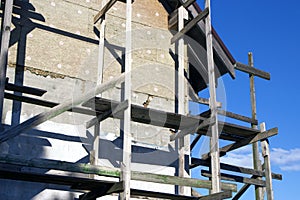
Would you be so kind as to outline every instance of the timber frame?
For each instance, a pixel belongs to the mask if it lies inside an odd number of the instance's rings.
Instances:
[[[185,76],[184,61],[184,50],[187,44],[183,36],[196,27],[205,35],[208,71],[207,77],[210,99],[200,98],[191,87],[190,100],[209,106],[209,110],[195,116],[188,115],[184,112],[183,105],[179,105],[178,113],[170,113],[131,104],[131,79],[129,73],[131,69],[131,39],[132,0],[121,1],[126,4],[125,73],[107,82],[102,83],[103,69],[104,65],[105,17],[108,10],[113,7],[117,0],[109,0],[94,18],[94,24],[100,22],[100,28],[98,74],[98,84],[95,90],[83,94],[75,100],[71,99],[61,103],[37,99],[47,91],[34,88],[11,84],[6,76],[11,23],[13,10],[13,0],[6,0],[4,14],[2,20],[3,26],[2,30],[0,64],[0,112],[2,116],[4,99],[17,101],[50,108],[48,111],[39,114],[19,124],[11,126],[1,124],[0,142],[4,142],[25,132],[65,112],[74,112],[92,116],[96,111],[98,116],[86,123],[86,128],[95,127],[93,150],[89,153],[94,157],[98,157],[99,123],[110,117],[114,117],[122,120],[124,126],[123,145],[123,159],[121,168],[109,168],[100,166],[96,159],[90,158],[90,164],[78,164],[61,161],[36,158],[28,160],[16,155],[0,154],[0,178],[34,182],[50,183],[69,186],[73,189],[82,193],[79,199],[83,200],[92,199],[115,193],[119,193],[122,200],[127,200],[133,196],[137,196],[170,199],[224,199],[232,197],[232,192],[237,192],[232,199],[239,199],[251,185],[255,186],[256,199],[263,199],[265,187],[268,200],[274,200],[272,184],[273,179],[282,180],[282,175],[271,172],[269,145],[268,138],[279,133],[277,128],[266,130],[264,123],[259,124],[256,115],[256,108],[254,76],[270,80],[270,74],[253,67],[253,55],[249,52],[249,61],[247,65],[235,61],[226,51],[211,25],[211,17],[210,0],[206,0],[205,8],[202,12],[194,0],[182,1],[169,15],[169,26],[170,30],[176,26],[177,30],[170,42],[178,45],[178,75],[179,79],[177,85],[179,102],[184,102],[184,80],[180,80]],[[174,134],[170,136],[170,141],[177,140],[180,145],[179,154],[179,176],[171,176],[141,172],[131,171],[131,155],[132,141],[130,121],[158,126],[176,130]],[[252,117],[244,116],[221,109],[223,104],[217,102],[216,91],[216,71],[214,63],[214,54],[222,54],[219,59],[229,66],[227,71],[233,76],[234,72],[230,67],[249,74],[252,109]],[[201,180],[184,176],[184,165],[185,161],[183,148],[184,138],[194,133],[198,134],[189,146],[192,151],[201,137],[209,133],[211,150],[199,158],[191,158],[189,169],[201,166],[210,168],[207,170],[201,170],[201,175],[211,180]],[[220,157],[231,151],[250,144],[253,145],[253,159],[254,169],[220,163]],[[131,180],[135,180],[180,186],[177,194],[172,194],[132,189],[130,185]],[[17,168],[8,169],[4,166],[18,166],[50,170],[57,170],[82,174],[90,174],[90,177],[54,175],[23,172]],[[102,98],[101,93],[124,82],[124,99],[120,102]],[[184,190],[188,187],[204,188],[210,190],[210,195],[199,197],[187,195]],[[248,123],[251,127],[219,121],[218,114]],[[149,112],[158,116],[167,115],[166,121],[162,126],[161,122],[149,118]],[[96,175],[116,178],[120,181],[103,181],[95,179]],[[223,147],[219,147],[219,139],[231,141],[232,143]],[[259,141],[261,144],[264,162],[260,164],[259,155]],[[7,93],[8,90],[36,96],[32,97]],[[244,183],[243,187],[238,192],[236,183]],[[199,12],[197,16],[192,15],[195,11]],[[222,180],[230,181],[234,183],[222,182]],[[235,172],[234,176],[228,172]]]

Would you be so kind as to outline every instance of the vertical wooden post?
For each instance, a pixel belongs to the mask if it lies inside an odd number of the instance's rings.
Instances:
[[[105,41],[105,25],[106,27],[105,20],[105,14],[100,20],[100,31],[99,42],[98,61],[98,68],[97,85],[98,85],[102,84],[103,80],[103,75],[104,61]],[[98,164],[99,154],[99,149],[100,129],[100,124],[101,123],[97,122],[94,127],[93,149],[93,150],[91,154],[90,153],[91,161],[94,161],[90,163],[96,165]],[[98,97],[101,97],[101,94],[99,94]],[[104,3],[103,1],[102,4]]]
[[[184,39],[182,38],[178,40],[178,73],[177,71],[178,77],[178,82],[177,84],[178,92],[177,96],[178,100],[178,113],[181,114],[185,114],[185,105],[184,107],[185,99],[185,85],[184,74],[185,68],[184,70],[185,62],[185,50]],[[184,177],[185,175],[185,150],[184,146],[185,141],[184,138],[186,137],[180,137],[178,142],[179,154],[179,174],[178,172],[179,177]],[[188,13],[185,8],[182,5],[178,10],[178,31],[179,31],[184,28],[184,20],[189,18],[188,17]],[[183,186],[179,186],[179,194],[184,195],[185,193],[185,187]]]
[[[131,129],[131,78],[132,53],[132,37],[131,33],[132,23],[132,0],[126,0],[126,39],[125,62],[125,90],[124,95],[128,102],[128,108],[124,112],[124,119],[123,152],[122,174],[121,179],[123,182],[124,190],[121,196],[122,200],[130,200],[130,192],[131,170],[131,146],[132,142]]]
[[[249,76],[250,80],[250,93],[251,103],[252,119],[257,120],[256,107],[256,96],[255,92],[254,75],[250,74]],[[261,170],[261,162],[259,158],[259,153],[258,142],[256,142],[252,144],[253,156],[253,163],[254,169],[259,170]],[[264,195],[263,196],[263,191],[262,187],[258,186],[255,186],[255,192],[256,200],[262,200]],[[253,55],[250,51],[248,54],[248,64],[251,68],[252,67],[254,66],[253,61]],[[257,129],[257,125],[253,124],[251,124],[252,128]],[[260,179],[262,178],[257,178]]]
[[[210,103],[209,101],[211,112],[211,116],[215,121],[211,128],[210,148],[211,162],[212,184],[212,188],[211,193],[216,193],[220,192],[221,188],[220,187],[220,169],[219,146],[219,132],[218,127],[217,110],[216,93],[215,72],[213,54],[212,38],[211,17],[210,0],[206,0],[205,7],[209,9],[209,13],[205,20],[206,32],[206,43],[207,51],[208,73],[209,83]]]
[[[13,0],[6,0],[5,3],[5,10],[3,19],[3,23],[1,39],[1,43],[0,62],[0,118],[1,121],[0,126],[0,131],[2,131],[2,121],[4,98],[5,84],[6,80],[6,76],[8,57],[8,53],[9,45],[11,24],[12,18],[12,14]]]
[[[265,173],[266,182],[267,198],[269,200],[274,200],[273,192],[272,179],[271,169],[270,158],[270,152],[268,139],[261,141],[262,154],[264,159]],[[261,123],[260,126],[260,131],[262,132],[266,131],[266,128],[265,123]]]

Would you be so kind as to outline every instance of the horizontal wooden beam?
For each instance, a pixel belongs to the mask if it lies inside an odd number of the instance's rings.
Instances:
[[[113,116],[114,115],[112,114],[117,115],[121,112],[122,112],[126,109],[127,109],[129,105],[128,104],[128,100],[125,100],[119,104],[114,108],[108,110],[98,115],[97,116],[86,123],[86,127],[87,129],[95,125],[95,124],[105,120],[106,119]]]
[[[199,103],[205,105],[209,105],[209,99],[200,97],[195,93],[193,88],[189,85],[188,88],[189,86],[189,100],[193,102]],[[217,107],[220,108],[222,107],[222,103],[221,102],[217,102]]]
[[[5,90],[13,91],[18,92],[34,95],[39,96],[41,96],[47,92],[46,90],[38,89],[39,88],[34,88],[26,86],[19,86],[14,84],[8,83],[8,78],[7,81],[5,85]]]
[[[93,98],[94,96],[107,90],[110,88],[114,87],[114,86],[123,82],[125,77],[124,73],[120,75],[120,76],[110,80],[110,81],[99,85],[94,89],[83,94],[79,97],[75,99],[71,98],[47,111],[41,113],[25,121],[18,125],[16,125],[7,130],[3,132],[2,133],[0,137],[0,143],[8,140],[14,137],[15,137],[21,133],[29,130],[34,127],[39,125],[44,122],[57,116],[64,112],[69,110],[73,107],[78,105],[89,99]]]
[[[0,154],[0,163],[5,164],[15,165],[27,167],[32,167],[50,170],[58,170],[88,174],[96,174],[94,175],[113,177],[119,178],[122,171],[118,168],[112,168],[87,164],[79,163],[75,163],[45,159],[38,158],[27,160],[21,156],[13,155],[6,155]],[[195,179],[191,178],[185,178],[167,175],[155,174],[148,173],[144,172],[140,172],[132,171],[131,174],[132,180],[137,180],[149,182],[177,185],[182,186],[186,186],[211,189],[211,181]],[[234,184],[222,183],[222,189],[224,190],[237,191],[237,186]]]
[[[60,104],[59,103],[43,100],[38,99],[30,97],[15,95],[16,94],[6,93],[5,91],[4,97],[7,99],[14,100],[22,102],[36,105],[41,106],[47,107],[51,108],[56,106]],[[90,115],[94,116],[95,115],[95,111],[89,109],[77,107],[73,107],[73,108],[68,110],[69,112],[73,112],[83,114]]]
[[[237,70],[253,75],[267,80],[270,80],[270,75],[269,73],[258,69],[253,67],[251,67],[242,63],[238,62],[237,61],[235,65],[234,65]]]
[[[123,182],[121,181],[122,182],[117,182],[113,184],[109,184],[106,188],[102,189],[99,188],[95,188],[91,191],[87,193],[85,193],[79,196],[79,200],[95,200],[96,198],[115,193],[119,193],[123,191]]]
[[[264,187],[265,185],[265,181],[245,177],[234,175],[229,174],[221,173],[221,180],[232,181],[254,185],[260,186]],[[210,172],[206,170],[201,170],[201,175],[205,177],[211,178],[211,176],[212,176]]]
[[[246,122],[251,123],[255,125],[258,125],[258,120],[253,119],[249,117],[238,114],[231,112],[223,110],[218,110],[218,114],[234,119]]]
[[[201,124],[196,126],[197,127],[193,127],[186,129],[181,130],[174,134],[170,136],[170,141],[173,141],[179,138],[181,138],[187,135],[197,132],[201,129],[205,127],[207,127],[214,124],[215,122],[215,120],[211,118],[207,118],[209,119],[205,119]]]
[[[96,24],[105,14],[118,0],[109,0],[103,7],[96,15],[94,18],[94,24]]]
[[[262,171],[249,168],[242,167],[228,164],[222,163],[220,163],[220,167],[223,171],[224,170],[241,173],[246,174],[254,175],[258,177],[262,177],[266,174]],[[210,161],[197,158],[191,158],[191,162],[190,169],[194,168],[201,165],[202,166],[210,167]],[[272,173],[272,177],[273,179],[282,180],[282,175],[280,174]]]
[[[236,149],[253,143],[270,137],[278,134],[278,128],[273,128],[269,130],[261,133],[257,133],[256,135],[250,137],[226,146],[219,149],[220,155],[222,152],[225,156],[226,153]],[[206,160],[207,159],[211,156],[210,155],[209,153],[202,155],[202,159]]]
[[[238,114],[231,112],[223,110],[218,109],[218,114],[234,119],[241,121],[250,123],[256,125],[258,125],[258,120],[253,119],[249,117]],[[200,116],[205,117],[209,117],[211,115],[211,111],[209,110],[206,111],[200,114]]]
[[[209,9],[207,8],[200,13],[198,15],[185,25],[185,27],[174,35],[171,39],[171,44],[175,43],[178,39],[179,39],[185,34],[191,30],[197,23],[205,18],[209,13]]]

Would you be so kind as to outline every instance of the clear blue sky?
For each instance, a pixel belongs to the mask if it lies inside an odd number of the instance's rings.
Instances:
[[[299,9],[300,5],[300,1],[294,0],[285,1],[273,0],[258,0],[246,1],[238,0],[216,1],[212,0],[212,24],[236,60],[247,64],[247,54],[249,51],[253,52],[255,67],[271,73],[271,81],[267,81],[259,78],[255,78],[257,98],[257,111],[259,122],[266,122],[267,128],[278,127],[280,132],[277,136],[270,138],[272,158],[272,167],[274,172],[283,174],[283,181],[273,180],[275,199],[293,200],[298,198],[298,192],[299,188],[298,183],[300,179],[300,135],[298,127],[298,122],[300,95],[300,89],[298,81],[300,72],[299,62],[300,28],[300,14]],[[243,115],[251,116],[249,90],[249,83],[248,76],[243,73],[236,73],[237,77],[235,81],[231,81],[229,76],[224,77],[225,86],[227,98],[227,109]],[[253,191],[251,188],[242,199],[253,199]],[[231,156],[249,156],[249,152],[245,151],[235,153]],[[203,0],[197,2],[203,7]]]

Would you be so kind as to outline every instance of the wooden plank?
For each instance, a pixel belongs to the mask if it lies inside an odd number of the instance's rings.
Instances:
[[[204,188],[211,189],[212,187],[212,182],[210,181],[197,179],[191,178],[173,176],[165,175],[153,174],[142,172],[134,172],[132,175],[132,180],[136,180],[159,183],[163,184],[167,184],[183,186],[195,187],[200,188]],[[221,183],[221,187],[223,191],[224,190],[236,191],[236,185],[232,184],[225,183]]]
[[[0,60],[0,115],[1,119],[2,119],[4,99],[4,95],[6,80],[7,63],[8,59],[9,42],[10,38],[11,31],[12,12],[13,4],[13,0],[6,0],[5,3],[4,15],[2,21],[2,30],[1,41]],[[2,131],[2,125],[0,125],[0,131]]]
[[[93,190],[89,192],[79,196],[79,200],[94,200],[98,198],[99,197],[106,196],[104,195],[109,195],[113,193],[118,193],[123,191],[123,183],[121,182],[116,182],[118,183],[111,184],[102,189],[98,188],[94,188]]]
[[[193,102],[199,103],[205,105],[209,105],[209,99],[200,97],[194,92],[194,90],[190,84],[188,84],[189,96],[189,100]],[[221,102],[217,102],[217,107],[220,108],[222,107],[222,103]]]
[[[221,179],[223,180],[230,181],[234,181],[236,182],[249,184],[254,185],[261,186],[265,186],[265,181],[260,180],[256,179],[253,179],[245,177],[234,175],[227,174],[223,173],[221,173]],[[201,174],[202,176],[211,178],[211,176],[212,176],[210,172],[206,170],[201,170]]]
[[[194,18],[189,22],[187,23],[185,27],[180,29],[180,31],[175,34],[171,39],[171,44],[175,43],[178,39],[179,39],[185,34],[191,30],[196,24],[197,26],[197,23],[205,18],[209,13],[209,9],[207,8],[200,13]]]
[[[212,194],[198,198],[201,200],[215,200],[224,199],[231,198],[232,196],[232,192],[230,191],[223,191],[225,192],[221,192]]]
[[[256,124],[258,124],[258,120],[250,118],[246,116],[241,115],[231,112],[223,110],[218,110],[218,114],[234,119],[250,123],[258,125]]]
[[[0,137],[0,143],[8,140],[20,134],[52,118],[57,116],[62,113],[69,110],[73,107],[78,105],[91,98],[96,94],[102,93],[104,91],[115,86],[117,84],[121,83],[124,79],[124,74],[120,75],[120,76],[110,80],[110,81],[97,86],[96,88],[86,93],[75,99],[70,99],[54,107],[47,111],[41,113],[25,121],[18,125],[16,125],[5,131],[4,131]]]
[[[255,90],[254,75],[250,74],[249,76],[250,82],[250,92],[251,108],[252,118],[253,120],[257,120],[256,107],[256,95]],[[254,142],[252,145],[253,155],[253,163],[254,169],[261,170],[261,163],[259,155],[258,142]],[[263,191],[261,187],[255,186],[255,191],[256,199],[261,200],[263,199],[263,195],[262,193]],[[248,55],[248,63],[249,67],[253,67],[254,66],[253,61],[253,56],[251,52],[249,52]],[[255,123],[251,123],[251,127],[255,129],[257,129],[257,124]],[[261,179],[259,176],[258,179]]]
[[[217,193],[221,191],[220,182],[220,170],[219,147],[219,135],[218,124],[216,99],[216,83],[214,63],[213,52],[213,41],[211,21],[211,11],[210,7],[211,5],[210,0],[205,0],[205,8],[210,10],[205,20],[205,26],[207,54],[208,73],[209,81],[210,106],[211,112],[211,119],[215,119],[215,123],[211,127],[210,150],[211,161],[212,183],[212,188],[211,193]]]
[[[235,65],[235,69],[236,69],[243,72],[254,75],[255,76],[268,80],[270,80],[270,74],[268,73],[253,67],[249,67],[248,65],[243,64],[239,62],[238,61]]]
[[[171,194],[167,193],[154,192],[150,191],[138,190],[132,189],[134,190],[131,190],[133,195],[149,197],[155,198],[159,198],[175,200],[214,200],[218,199],[219,200],[223,199],[230,198],[232,195],[231,191],[226,191],[218,193],[200,197],[192,197],[188,196]]]
[[[101,166],[96,166],[88,164],[78,163],[73,163],[69,162],[44,159],[37,158],[28,160],[24,159],[23,156],[13,155],[6,155],[0,154],[0,163],[5,164],[15,165],[27,167],[32,167],[50,170],[50,169],[81,173],[88,174],[93,174],[101,176],[115,177],[118,178],[121,174],[121,170],[117,168],[112,168]],[[206,188],[208,189],[211,188],[211,181],[202,180],[190,178],[182,178],[174,176],[164,175],[158,174],[154,174],[142,172],[131,171],[132,180],[138,180],[142,181],[158,183],[176,185],[180,185],[193,187]],[[237,191],[237,186],[234,184],[222,183],[222,189],[224,190]]]
[[[131,156],[132,146],[131,123],[131,106],[124,110],[124,118],[123,123],[124,127],[123,134],[123,159],[121,165],[122,172],[120,178],[123,182],[124,191],[121,193],[120,198],[122,200],[130,200],[131,176]],[[131,80],[132,60],[132,37],[131,33],[132,27],[132,0],[126,0],[126,30],[125,53],[125,73],[124,94],[125,100],[127,100],[129,105],[131,105],[131,95],[132,91],[131,84],[132,84]]]
[[[155,109],[147,108],[140,106],[132,104],[131,107],[131,117],[132,121],[163,127],[182,130],[189,127],[201,124],[205,118],[197,116],[188,116],[175,113],[167,112]],[[83,106],[89,107],[96,110],[94,111],[102,114],[102,112],[116,106],[121,102],[106,99],[102,98],[93,98],[83,104]],[[114,115],[114,117],[119,119],[123,119],[123,116],[119,115]]]
[[[110,0],[105,4],[107,5],[104,5],[102,9],[98,12],[94,18],[94,24],[96,24],[105,14],[118,0]]]
[[[220,121],[219,124],[218,123],[220,129],[222,129],[222,133],[220,136],[221,140],[222,138],[224,133],[230,135],[236,136],[240,138],[244,139],[257,134],[259,133],[259,130],[239,125],[226,122],[224,122]],[[207,133],[207,128],[204,128],[198,131],[199,134]]]
[[[14,84],[8,83],[6,83],[5,88],[5,90],[13,91],[18,92],[34,95],[39,96],[41,96],[47,92],[46,90],[24,86],[19,86]]]
[[[108,186],[112,186],[116,183],[108,181],[96,180],[89,178],[80,177],[72,176],[57,175],[51,174],[44,174],[33,172],[25,172],[7,169],[1,169],[0,172],[0,178],[3,179],[7,179],[24,181],[33,182],[38,182],[52,184],[71,186],[72,189],[83,190],[89,190],[94,188],[98,188],[99,189],[104,188]],[[80,187],[83,186],[85,187]]]
[[[184,116],[185,112],[185,74],[185,57],[186,59],[185,50],[185,46],[183,38],[182,38],[178,40],[177,49],[178,66],[177,75],[177,81],[176,83],[178,103],[177,102],[178,108],[178,113]],[[186,176],[185,165],[185,141],[184,134],[182,137],[178,137],[178,176],[180,177],[184,177]],[[185,8],[182,6],[178,9],[178,31],[184,29],[184,20],[188,20],[188,13]],[[187,193],[187,188],[183,186],[179,186],[179,194],[182,195],[186,195]],[[188,192],[189,194],[190,192],[190,188]]]
[[[215,119],[209,118],[205,120],[204,120],[201,124],[195,127],[187,128],[189,129],[184,129],[170,136],[170,141],[173,141],[179,138],[181,138],[185,136],[193,133],[198,132],[198,130],[202,129],[202,128],[210,126],[214,124],[215,124]]]
[[[262,154],[264,159],[264,163],[266,179],[266,183],[267,199],[270,200],[274,200],[273,188],[272,181],[271,166],[270,157],[270,153],[269,144],[267,139],[263,139],[265,140],[261,141]],[[260,124],[260,128],[262,132],[262,133],[266,131],[265,123],[261,123],[263,124]]]
[[[224,170],[241,173],[245,174],[249,174],[257,177],[261,177],[265,176],[265,173],[261,170],[259,170],[248,168],[232,165],[223,163],[220,163],[220,166],[222,170]],[[197,158],[191,158],[191,163],[190,168],[194,168],[200,165],[203,166],[209,167],[210,166],[210,162],[209,161]],[[272,173],[272,177],[273,179],[282,180],[282,175],[280,174]]]
[[[234,119],[250,123],[258,125],[258,121],[255,119],[253,119],[249,117],[241,115],[231,112],[223,110],[218,109],[218,114]],[[206,111],[200,114],[200,116],[205,117],[209,117],[211,115],[211,111],[209,110]]]
[[[125,109],[127,109],[129,105],[128,104],[128,100],[126,100],[122,102],[121,103],[116,105],[116,107],[111,106],[113,107],[112,108],[102,113],[97,115],[98,116],[94,118],[87,122],[86,123],[86,127],[87,129],[90,128],[96,124],[102,121],[103,121],[109,117],[113,117],[115,115],[120,115],[120,113],[123,113]]]
[[[251,136],[251,137],[245,139],[238,142],[233,143],[219,149],[221,150],[218,151],[226,153],[231,151],[249,144],[251,144],[258,141],[263,140],[267,138],[278,134],[278,128],[273,128],[271,129],[261,133],[256,134],[255,136]],[[207,159],[210,157],[209,154],[209,153],[202,155],[202,159],[206,160]]]
[[[178,22],[178,9],[174,10],[169,16],[169,29],[170,29],[175,26]],[[195,2],[197,0],[188,0],[181,5],[185,8],[187,8]]]
[[[60,104],[59,103],[43,100],[33,98],[24,96],[21,96],[13,94],[7,93],[5,92],[4,96],[6,99],[15,100],[22,102],[23,102],[36,105],[47,107],[51,108],[56,106]],[[73,107],[73,108],[68,110],[69,112],[73,112],[83,114],[94,116],[95,115],[95,111],[89,109],[78,107]]]

